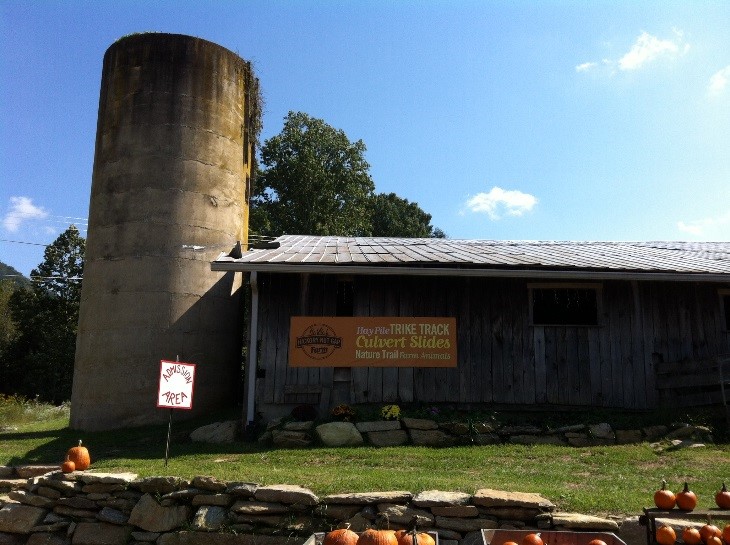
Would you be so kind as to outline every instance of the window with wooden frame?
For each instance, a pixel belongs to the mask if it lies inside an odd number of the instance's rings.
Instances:
[[[528,285],[530,320],[532,325],[548,326],[552,325],[571,326],[598,326],[601,306],[601,285],[596,283],[537,283]]]

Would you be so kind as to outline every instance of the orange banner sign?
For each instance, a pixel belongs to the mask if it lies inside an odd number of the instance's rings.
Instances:
[[[456,318],[426,317],[291,317],[289,348],[289,367],[457,367]]]

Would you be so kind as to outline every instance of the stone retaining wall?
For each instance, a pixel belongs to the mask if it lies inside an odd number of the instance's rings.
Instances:
[[[434,490],[418,492],[398,491],[341,494],[319,497],[307,489],[292,485],[261,486],[246,482],[224,482],[211,477],[199,476],[189,481],[176,477],[139,477],[129,473],[109,474],[88,471],[63,474],[54,467],[32,466],[13,468],[0,466],[0,545],[128,545],[300,545],[314,532],[326,531],[348,522],[356,532],[371,527],[404,528],[416,517],[420,528],[438,532],[440,545],[481,545],[480,529],[559,529],[619,532],[619,525],[613,520],[556,511],[554,503],[537,494],[481,489],[472,494]]]
[[[434,447],[470,444],[483,445],[509,443],[530,445],[539,444],[549,444],[580,447],[603,445],[639,443],[645,441],[653,442],[662,440],[678,446],[684,442],[711,441],[711,430],[706,427],[680,423],[670,426],[661,425],[634,429],[614,429],[608,422],[593,425],[579,424],[553,429],[546,429],[531,425],[501,425],[490,422],[438,422],[427,419],[403,418],[395,421],[345,422],[331,422],[318,425],[313,422],[286,421],[282,419],[269,422],[266,431],[257,439],[262,443],[275,445],[280,448],[307,447],[318,443],[334,447],[368,444],[376,446],[397,446],[409,444]],[[194,431],[193,440],[205,440],[205,429]],[[221,429],[222,423],[209,427],[211,434]]]

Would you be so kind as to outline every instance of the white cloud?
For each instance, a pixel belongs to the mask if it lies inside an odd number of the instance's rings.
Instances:
[[[621,70],[635,70],[640,68],[645,64],[654,60],[660,56],[675,56],[679,51],[679,45],[671,40],[662,40],[645,32],[643,32],[637,39],[630,51],[623,56],[618,62]],[[681,39],[681,33],[677,32],[679,38]]]
[[[598,63],[594,62],[587,62],[580,64],[575,67],[576,72],[585,72],[597,67]]]
[[[576,66],[576,72],[587,72],[601,67],[612,76],[616,73],[616,69],[623,71],[630,71],[637,70],[660,58],[674,58],[688,51],[691,46],[684,42],[683,31],[674,28],[675,39],[661,39],[646,32],[642,32],[638,37],[628,52],[617,60],[604,57],[601,62],[585,62]]]
[[[711,217],[687,222],[681,221],[677,222],[677,226],[680,231],[696,236],[701,236],[711,238],[713,238],[713,232],[717,231],[718,234],[726,229],[726,225],[730,226],[730,212],[726,213],[726,214],[715,217]]]
[[[728,65],[711,76],[708,87],[708,93],[712,96],[718,96],[724,92],[730,82],[730,65]]]
[[[48,213],[44,208],[36,206],[32,203],[32,199],[28,197],[10,197],[10,209],[3,219],[3,225],[5,229],[10,232],[17,232],[23,222],[30,220],[44,219],[48,217]]]
[[[480,193],[468,199],[466,205],[470,211],[478,213],[486,213],[493,220],[499,220],[503,215],[516,216],[521,216],[525,213],[531,211],[538,201],[537,198],[532,195],[516,190],[505,190],[495,186],[487,193]]]

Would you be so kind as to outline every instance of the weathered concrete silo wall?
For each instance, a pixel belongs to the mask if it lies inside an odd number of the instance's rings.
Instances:
[[[240,278],[210,271],[210,263],[221,250],[247,238],[248,188],[251,160],[250,123],[256,86],[249,63],[216,44],[188,36],[164,34],[140,34],[113,43],[104,56],[83,285],[72,396],[71,427],[92,431],[167,420],[168,412],[156,407],[160,359],[179,359],[197,364],[193,411],[179,411],[188,416],[231,404],[236,389],[240,364]]]

